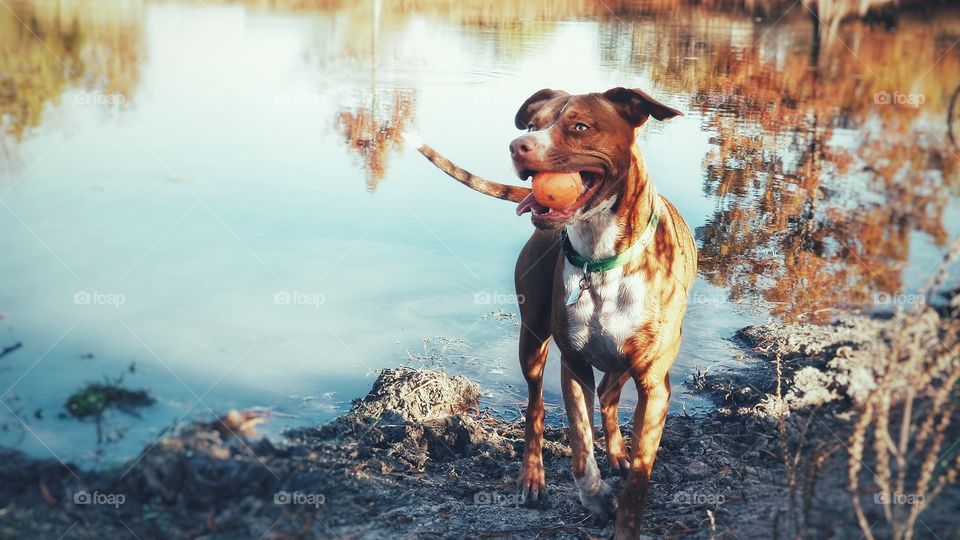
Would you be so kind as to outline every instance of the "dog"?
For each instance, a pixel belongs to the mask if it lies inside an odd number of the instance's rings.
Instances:
[[[657,193],[634,141],[638,131],[650,117],[662,121],[683,114],[639,90],[619,87],[600,93],[578,95],[547,89],[534,93],[516,112],[515,127],[529,131],[509,144],[514,167],[522,180],[544,171],[580,172],[585,190],[568,209],[550,210],[528,195],[518,204],[517,213],[531,212],[536,230],[520,252],[514,272],[522,322],[519,343],[520,365],[528,386],[524,454],[518,481],[522,497],[534,503],[543,499],[546,487],[542,459],[544,412],[542,380],[551,335],[561,353],[561,388],[569,426],[573,474],[583,506],[601,520],[616,512],[614,539],[636,538],[647,497],[650,476],[665,423],[670,393],[669,371],[678,353],[687,298],[696,274],[697,254],[693,235],[675,207]],[[593,451],[594,391],[599,399],[608,458],[614,470],[627,475],[618,499],[601,476]],[[633,422],[632,451],[627,447],[620,430],[617,414],[621,389],[628,379],[634,380],[639,396]],[[604,372],[598,388],[594,385],[594,368]]]
[[[682,114],[640,90],[617,87],[602,93],[575,95],[552,89],[539,90],[524,102],[515,115],[515,126],[528,132],[510,142],[509,151],[517,174],[523,181],[541,172],[579,172],[584,189],[570,206],[557,210],[539,204],[529,189],[492,182],[462,170],[419,141],[419,150],[433,163],[470,188],[495,197],[518,202],[517,214],[529,213],[536,229],[522,249],[515,266],[515,282],[522,322],[519,340],[519,360],[528,388],[524,453],[518,480],[521,499],[532,505],[545,500],[546,486],[542,457],[544,418],[542,382],[551,337],[561,352],[561,388],[569,425],[573,475],[582,504],[599,521],[616,516],[614,539],[636,538],[646,502],[651,472],[665,423],[670,393],[669,371],[678,353],[688,294],[696,275],[697,253],[693,235],[675,207],[656,192],[635,142],[638,131],[651,117],[661,122]],[[618,498],[601,476],[594,453],[594,392],[598,395],[608,458],[614,472],[627,475]],[[620,393],[629,378],[636,384],[639,397],[633,421],[631,448],[624,442],[617,416]],[[595,387],[594,367],[605,374]]]

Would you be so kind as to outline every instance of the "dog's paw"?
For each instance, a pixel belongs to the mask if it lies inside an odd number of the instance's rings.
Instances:
[[[542,465],[525,465],[521,467],[518,479],[518,496],[523,505],[529,507],[534,507],[538,506],[546,501],[546,494],[545,473]]]
[[[607,457],[608,457],[611,473],[620,476],[626,476],[630,466],[629,450],[622,448],[624,449],[614,450],[608,449]]]
[[[616,514],[618,503],[613,489],[606,482],[601,480],[599,483],[599,487],[593,494],[587,493],[583,490],[580,491],[580,500],[583,506],[589,511],[594,522],[598,524],[605,524],[611,520]]]
[[[611,540],[653,540],[653,537],[641,534],[637,531],[626,531],[616,530],[612,536],[611,535]]]

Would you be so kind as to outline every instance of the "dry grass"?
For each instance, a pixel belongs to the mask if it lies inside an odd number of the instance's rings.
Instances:
[[[780,447],[780,456],[783,462],[787,489],[787,506],[785,511],[778,511],[774,518],[773,531],[773,538],[792,538],[799,539],[805,536],[804,532],[811,527],[811,511],[813,507],[818,479],[824,464],[842,448],[842,443],[818,440],[812,441],[808,438],[815,418],[820,411],[819,407],[812,408],[804,418],[789,413],[789,406],[783,392],[784,377],[780,355],[776,359],[776,378],[777,428]]]
[[[912,310],[897,312],[895,322],[902,328],[889,345],[890,354],[886,357],[876,386],[860,406],[849,444],[848,479],[856,516],[865,538],[874,540],[874,528],[864,508],[864,493],[869,494],[870,503],[881,505],[884,519],[890,528],[890,536],[895,540],[913,539],[920,515],[946,486],[956,481],[960,464],[957,441],[945,450],[946,435],[957,410],[960,373],[960,326],[955,319],[946,323],[933,308],[926,304]],[[949,264],[960,256],[960,238],[948,253],[937,276],[926,289],[927,297],[943,283]]]
[[[885,538],[908,540],[925,528],[921,516],[948,485],[956,482],[960,468],[960,440],[953,440],[960,426],[952,425],[960,400],[960,321],[953,312],[925,303],[895,313],[892,320],[883,323],[884,331],[873,338],[874,345],[857,362],[874,376],[858,382],[858,392],[851,387],[839,392],[851,398],[845,404],[835,400],[833,405],[791,401],[797,381],[789,372],[796,368],[796,359],[782,359],[779,351],[774,360],[776,387],[764,410],[776,421],[780,460],[783,464],[785,500],[773,517],[772,538],[813,538],[823,534],[824,516],[838,515],[829,508],[839,501],[830,494],[842,486],[832,479],[844,471],[857,525],[866,539]],[[936,275],[921,293],[928,299],[944,285],[950,265],[960,259],[960,237],[945,256]],[[830,479],[823,493],[816,494],[819,480]]]

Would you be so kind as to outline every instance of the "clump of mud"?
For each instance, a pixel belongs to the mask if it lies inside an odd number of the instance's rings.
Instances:
[[[372,388],[365,398],[356,401],[351,411],[353,415],[378,419],[388,415],[395,415],[405,421],[428,421],[466,412],[477,408],[480,391],[479,386],[462,376],[450,377],[443,373],[405,368],[385,369],[374,383]]]
[[[737,332],[736,337],[768,361],[778,363],[781,375],[783,401],[775,404],[768,396],[760,410],[775,413],[778,406],[786,406],[792,409],[821,406],[839,399],[848,399],[860,404],[872,389],[883,365],[880,359],[885,358],[891,338],[890,333],[895,330],[888,321],[865,316],[848,315],[827,325],[795,324],[770,324],[749,326]],[[775,382],[777,365],[768,364],[767,371]]]

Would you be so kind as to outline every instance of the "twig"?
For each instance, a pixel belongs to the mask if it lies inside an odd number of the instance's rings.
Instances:
[[[0,352],[0,359],[7,355],[17,350],[22,347],[22,342],[18,342],[9,346],[5,346]]]

